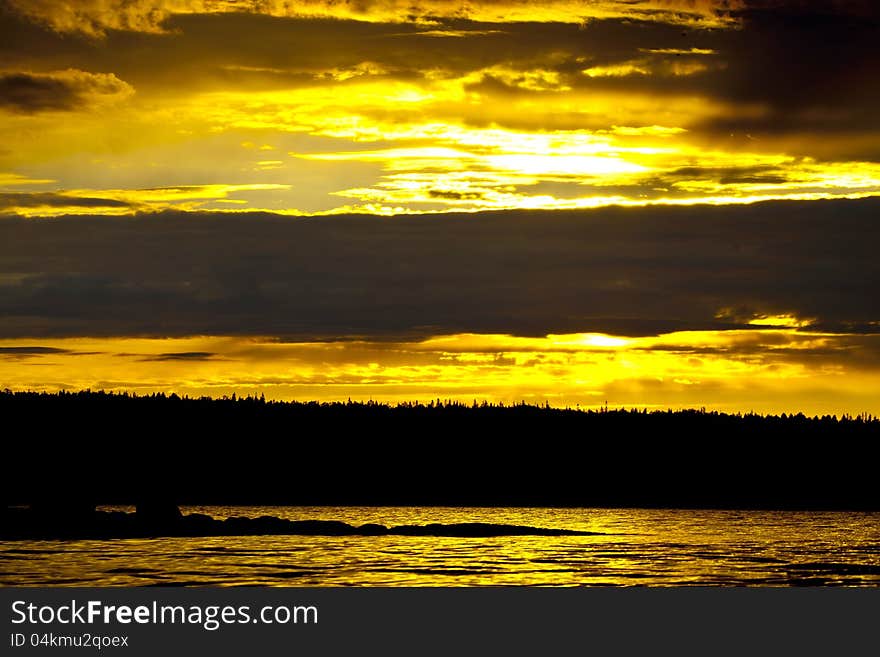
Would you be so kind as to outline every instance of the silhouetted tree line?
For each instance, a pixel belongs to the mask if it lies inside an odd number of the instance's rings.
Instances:
[[[267,401],[262,397],[192,398],[160,394],[143,396],[97,392],[32,393],[7,391],[0,393],[4,458],[3,495],[7,503],[129,503],[147,499],[186,503],[251,504],[658,506],[761,508],[833,508],[880,509],[875,470],[880,452],[880,421],[876,417],[733,414],[706,411],[578,410],[521,404],[406,403],[393,406],[375,402],[308,403]]]

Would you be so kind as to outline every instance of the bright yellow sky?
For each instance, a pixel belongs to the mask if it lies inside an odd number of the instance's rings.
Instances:
[[[746,247],[728,226],[720,236],[744,261],[713,251],[717,267],[743,267],[740,284],[719,279],[697,243],[689,247],[673,234],[683,259],[679,274],[668,261],[654,291],[649,254],[669,251],[662,232],[625,267],[614,258],[629,254],[624,230],[585,257],[559,263],[546,249],[564,249],[547,236],[544,263],[526,259],[527,244],[508,259],[535,267],[535,285],[561,290],[553,308],[533,309],[546,295],[497,302],[487,320],[476,300],[471,317],[446,298],[448,290],[433,277],[420,302],[402,287],[366,289],[361,296],[386,298],[393,331],[349,303],[351,318],[339,320],[350,292],[348,260],[328,250],[321,265],[291,266],[302,253],[325,248],[320,235],[280,253],[264,228],[226,239],[217,228],[173,252],[161,222],[136,238],[143,251],[129,272],[123,253],[131,247],[108,222],[97,254],[71,229],[78,217],[128,217],[144,212],[239,213],[266,211],[289,217],[364,214],[390,216],[497,210],[582,210],[615,206],[731,206],[774,200],[863,199],[880,195],[880,98],[864,91],[877,83],[876,12],[869,2],[837,3],[829,13],[815,13],[803,3],[738,0],[577,0],[480,2],[371,0],[365,2],[180,0],[13,0],[0,24],[0,221],[56,219],[58,242],[9,222],[11,239],[0,256],[0,280],[9,301],[0,307],[0,381],[19,388],[98,387],[217,394],[256,389],[281,398],[481,398],[575,404],[711,406],[735,410],[878,411],[875,332],[880,313],[868,290],[876,280],[840,250],[860,242],[861,222],[839,235],[837,210],[828,210],[827,229],[837,240],[823,256],[815,224],[802,237],[794,219],[786,219],[793,254],[773,221],[750,222]],[[302,270],[327,305],[309,301],[307,319],[296,316]],[[483,234],[470,245],[492,253],[482,280],[511,266]],[[381,282],[388,267],[405,288],[407,271],[378,257],[363,275]],[[632,283],[638,277],[644,295],[670,296],[676,309],[647,308]],[[779,286],[763,257],[762,230],[779,254]],[[178,308],[200,308],[200,320],[187,323],[168,295],[191,295]],[[588,309],[570,310],[582,286],[590,286]],[[261,280],[232,294],[228,280]],[[383,240],[367,236],[363,249],[385,249]],[[815,288],[818,302],[797,291],[798,283]],[[159,354],[204,353],[206,357],[150,358]],[[277,336],[268,317],[280,307]],[[115,315],[140,318],[122,327]],[[421,261],[437,255],[423,244]]]
[[[880,414],[880,374],[874,369],[848,366],[830,357],[803,360],[801,354],[819,350],[852,349],[878,350],[880,335],[856,342],[843,336],[777,328],[751,331],[703,331],[671,333],[654,337],[624,338],[599,334],[552,335],[542,338],[466,334],[443,336],[412,342],[377,342],[285,343],[259,338],[201,337],[166,339],[112,339],[72,338],[40,341],[43,351],[28,349],[34,340],[3,341],[7,352],[0,360],[0,378],[15,389],[95,389],[144,393],[160,391],[197,396],[265,394],[268,398],[329,401],[349,398],[392,402],[441,399],[542,403],[558,406],[597,408],[607,403],[613,407],[686,408],[703,407],[730,411]]]
[[[771,79],[742,80],[765,69],[750,41],[750,23],[735,11],[745,3],[703,1],[591,2],[563,0],[546,3],[369,2],[356,4],[320,2],[234,3],[217,1],[141,0],[137,2],[13,2],[21,17],[45,42],[6,46],[12,56],[4,58],[6,99],[2,104],[0,183],[6,210],[30,216],[94,213],[116,214],[169,208],[238,211],[263,209],[294,214],[356,212],[385,213],[512,208],[585,208],[611,204],[752,202],[760,199],[860,197],[880,193],[880,164],[858,153],[859,127],[817,133],[815,123],[847,125],[847,111],[790,104]]]

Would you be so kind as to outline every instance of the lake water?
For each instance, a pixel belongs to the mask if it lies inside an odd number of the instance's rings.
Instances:
[[[390,536],[278,536],[138,539],[99,541],[0,541],[0,585],[163,585],[411,586],[544,585],[550,586],[615,585],[754,585],[765,586],[816,585],[880,586],[880,513],[614,509],[388,507],[183,507],[183,512],[201,512],[215,517],[272,515],[294,520],[316,519],[339,520],[355,525],[373,522],[387,525],[474,522],[503,523],[601,532],[593,536],[469,538]]]

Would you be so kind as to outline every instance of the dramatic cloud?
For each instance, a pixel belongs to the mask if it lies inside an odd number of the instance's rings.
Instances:
[[[36,356],[60,354],[69,353],[69,350],[51,347],[41,346],[0,346],[0,358],[11,358],[15,359]]]
[[[200,14],[248,13],[287,18],[327,18],[373,22],[433,24],[442,19],[462,19],[487,22],[554,22],[581,23],[593,19],[622,18],[714,27],[733,24],[729,11],[743,6],[739,0],[645,0],[637,4],[626,0],[554,0],[537,4],[528,0],[505,0],[489,2],[463,2],[459,0],[366,0],[358,2],[339,2],[330,0],[9,0],[10,6],[27,17],[40,21],[61,32],[80,32],[94,36],[103,35],[108,29],[153,32],[164,32],[164,21],[175,15]]]
[[[271,335],[295,338],[428,336],[463,332],[538,335],[553,333],[597,332],[634,336],[681,330],[757,327],[775,321],[821,331],[873,332],[880,317],[880,260],[876,257],[878,200],[721,206],[663,207],[572,212],[529,212],[375,218],[370,216],[293,218],[265,215],[168,214],[130,218],[70,218],[51,222],[9,218],[0,222],[0,281],[5,281],[0,298],[0,329],[7,337],[46,335]]]
[[[877,397],[871,394],[880,380],[880,335],[851,336],[779,329],[673,332],[655,337],[623,338],[597,334],[552,335],[541,338],[462,334],[412,341],[284,342],[257,338],[203,337],[165,339],[120,338],[71,338],[50,340],[56,352],[34,353],[25,361],[0,360],[0,379],[17,388],[52,390],[83,388],[148,392],[158,391],[194,395],[265,394],[268,398],[334,400],[347,398],[398,401],[455,399],[470,403],[475,399],[592,407],[605,406],[705,406],[730,410],[821,413],[878,412]]]
[[[880,93],[872,79],[880,61],[876,45],[877,13],[863,3],[756,2],[718,5],[693,3],[576,3],[595,20],[559,22],[569,5],[514,5],[523,11],[545,11],[532,22],[507,21],[493,14],[510,8],[498,3],[477,3],[453,10],[454,3],[439,3],[433,27],[406,18],[389,24],[386,4],[320,4],[248,5],[220,3],[126,3],[118,9],[110,3],[28,3],[31,16],[55,15],[59,31],[101,15],[123,22],[99,39],[56,34],[14,12],[0,15],[7,38],[0,46],[6,66],[43,73],[9,73],[4,79],[19,91],[5,93],[8,116],[1,129],[0,175],[7,192],[24,192],[22,180],[56,181],[40,191],[87,198],[113,198],[140,210],[165,208],[266,210],[296,214],[361,212],[378,213],[525,208],[579,208],[613,204],[679,203],[864,197],[880,193]],[[135,198],[137,189],[251,185],[253,193],[183,205]],[[667,21],[668,14],[727,16],[723,30]],[[76,212],[76,205],[46,204],[46,215]],[[138,94],[110,93],[123,80],[138,88]],[[62,122],[46,109],[81,109]],[[371,15],[370,20],[343,20],[351,10]],[[117,108],[93,100],[127,97]],[[272,150],[242,149],[242,143],[257,143]],[[21,214],[40,215],[32,204]],[[658,20],[631,20],[645,13]]]
[[[249,185],[211,185],[140,189],[70,190],[61,193],[49,192],[0,192],[0,213],[42,217],[99,213],[107,215],[129,214],[138,210],[161,210],[171,208],[194,210],[208,203],[245,203],[242,199],[229,198],[239,193],[286,189],[287,185],[253,184]]]
[[[880,10],[868,0],[585,0],[461,2],[457,0],[253,0],[6,0],[0,11],[0,334],[6,348],[62,350],[2,353],[0,378],[18,386],[95,387],[225,394],[248,385],[276,396],[348,397],[353,391],[392,400],[434,394],[592,404],[598,399],[664,404],[708,402],[741,410],[807,407],[861,410],[880,379],[877,237],[880,188]]]
[[[104,209],[110,213],[126,212],[132,210],[132,206],[126,202],[110,199],[85,196],[74,196],[49,192],[29,193],[0,193],[0,212],[9,213],[13,212],[20,213],[34,212],[42,216],[60,213],[92,212],[98,208]]]
[[[210,352],[170,352],[168,353],[161,353],[156,355],[143,358],[144,362],[164,362],[171,361],[192,362],[213,360],[217,354]]]
[[[0,72],[0,108],[28,114],[44,111],[66,111],[84,108],[102,102],[123,99],[135,93],[132,87],[112,74],[104,73],[91,73],[74,69],[46,73],[18,72]]]

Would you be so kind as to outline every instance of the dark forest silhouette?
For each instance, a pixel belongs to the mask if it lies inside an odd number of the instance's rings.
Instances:
[[[521,404],[512,406],[437,402],[417,404],[271,402],[260,398],[195,399],[161,394],[142,396],[98,392],[46,393],[0,392],[4,459],[3,494],[6,504],[28,504],[60,510],[102,503],[142,503],[144,510],[170,503],[265,504],[595,506],[880,509],[875,469],[880,453],[880,420],[872,417],[733,414],[700,411],[570,410]]]

